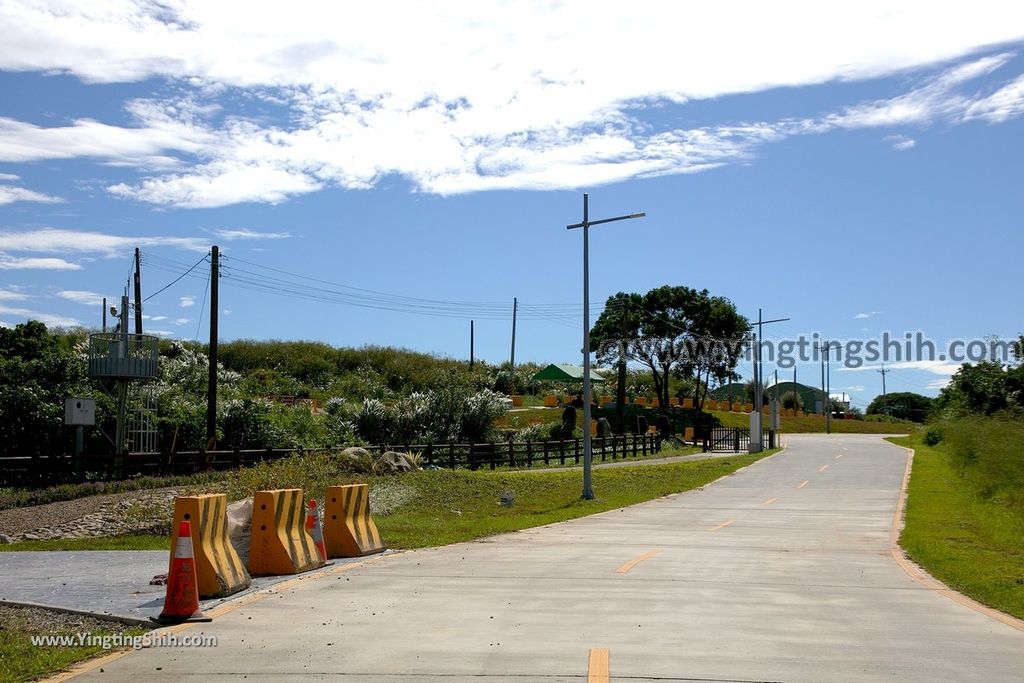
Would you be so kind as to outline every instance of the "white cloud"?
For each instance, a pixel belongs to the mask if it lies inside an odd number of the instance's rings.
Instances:
[[[940,390],[945,388],[951,383],[951,378],[945,378],[939,379],[932,380],[927,383],[926,388],[929,389]]]
[[[881,311],[871,311],[869,312],[863,312],[857,313],[854,317],[854,319],[867,319],[871,317],[881,313]]]
[[[441,12],[432,3],[372,4],[293,2],[285,9],[273,4],[178,0],[174,3],[62,3],[45,1],[0,6],[0,22],[8,29],[0,46],[0,70],[70,73],[92,83],[167,78],[178,96],[129,102],[130,127],[82,119],[51,127],[0,118],[0,162],[82,157],[141,169],[143,177],[109,186],[112,195],[159,205],[212,208],[242,202],[276,203],[326,187],[369,188],[390,174],[402,175],[419,191],[446,194],[504,188],[575,188],[639,177],[696,172],[750,159],[760,146],[796,135],[852,128],[923,125],[933,121],[1002,120],[1020,114],[1021,89],[1011,84],[991,93],[964,92],[966,84],[1007,64],[1009,54],[991,55],[955,66],[901,96],[853,105],[814,119],[742,122],[706,128],[664,130],[644,117],[645,107],[768,90],[881,77],[965,59],[983,49],[1024,39],[1024,5],[984,1],[967,13],[950,4],[863,2],[853,8],[818,2],[788,9],[758,2],[743,6],[741,23],[732,4],[634,3],[604,6],[597,12],[581,1],[536,5],[480,2]],[[238,92],[249,100],[262,100],[287,112],[279,125],[248,119],[224,108]]]
[[[243,228],[239,229],[216,229],[211,232],[215,235],[227,241],[238,240],[276,240],[289,238],[292,234],[285,232],[264,232]]]
[[[191,322],[191,319],[183,317],[179,317],[174,320],[174,324],[179,325],[183,325],[187,324]]]
[[[916,140],[913,139],[904,135],[892,135],[884,138],[884,141],[890,143],[893,150],[896,151],[904,151],[913,148],[916,144]]]
[[[52,270],[82,270],[81,266],[75,263],[69,262],[63,259],[59,258],[12,257],[4,253],[0,252],[0,270],[24,270],[29,269]],[[1,242],[4,235],[0,235]]]
[[[61,290],[56,293],[56,296],[65,299],[78,303],[93,306],[101,305],[104,299],[103,295],[88,291],[78,290]]]
[[[958,362],[939,360],[915,360],[911,361],[888,362],[884,364],[885,368],[893,370],[918,370],[938,375],[951,376],[959,370],[962,364]],[[876,371],[883,368],[883,364],[863,365],[857,367],[839,367],[838,371],[851,372]]]
[[[847,391],[853,393],[857,393],[865,391],[866,387],[863,385],[857,385],[851,386],[846,388]]]
[[[153,316],[148,319],[152,320],[154,322],[158,322],[160,321],[167,320],[169,316],[159,315],[157,316]]]
[[[24,188],[13,186],[0,185],[0,205],[22,201],[40,203],[63,203],[64,199],[57,197],[48,195]]]
[[[1014,117],[1024,114],[1024,74],[996,92],[971,104],[964,113],[963,120],[968,121],[980,118],[992,123],[999,123]]]
[[[194,297],[190,296],[182,296],[179,300],[179,305],[182,307],[189,307],[194,306],[195,302]]]
[[[30,297],[28,295],[13,288],[7,289],[0,289],[0,301],[26,300]]]
[[[16,181],[20,179],[18,175],[6,173],[0,173],[0,181]]]
[[[87,231],[79,231],[50,228],[20,232],[0,232],[0,250],[28,252],[41,252],[64,253],[68,252],[99,253],[109,257],[117,256],[126,254],[136,247],[171,247],[200,252],[207,251],[209,247],[209,240],[196,237],[179,237],[161,236],[141,237],[123,236]]]
[[[0,314],[8,315],[19,316],[26,320],[34,319],[44,323],[48,326],[69,327],[78,326],[82,325],[77,319],[73,318],[20,308],[13,308],[0,304]]]

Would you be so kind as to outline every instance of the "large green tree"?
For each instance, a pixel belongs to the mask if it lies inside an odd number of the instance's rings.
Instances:
[[[65,398],[77,395],[91,395],[84,360],[62,346],[58,337],[50,333],[42,322],[30,321],[12,328],[0,328],[0,453],[7,455],[28,455],[37,450],[45,454],[66,452],[71,444],[70,432],[63,424]]]
[[[923,422],[931,411],[934,399],[923,395],[911,392],[896,392],[876,397],[869,405],[866,411],[868,415],[886,415],[896,418],[916,422]]]
[[[742,353],[750,328],[748,320],[740,315],[731,301],[723,297],[711,296],[707,290],[697,290],[683,286],[663,286],[642,294],[621,292],[608,298],[604,310],[591,331],[591,350],[597,353],[598,363],[618,363],[622,358],[645,365],[651,372],[655,391],[662,405],[668,405],[670,396],[669,385],[672,376],[698,379],[704,388],[696,397],[698,408],[702,406],[707,392],[706,388],[712,378],[721,382],[735,377],[734,369]]]

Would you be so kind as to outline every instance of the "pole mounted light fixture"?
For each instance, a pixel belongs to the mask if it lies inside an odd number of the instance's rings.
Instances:
[[[589,500],[594,498],[592,483],[591,394],[590,363],[589,278],[589,228],[597,225],[624,220],[645,217],[645,212],[633,213],[615,217],[596,220],[589,220],[588,193],[583,194],[583,222],[567,225],[568,230],[583,228],[583,350],[583,414],[584,476],[582,499]]]

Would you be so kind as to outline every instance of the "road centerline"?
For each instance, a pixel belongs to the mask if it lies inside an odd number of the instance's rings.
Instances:
[[[609,683],[610,679],[610,650],[607,648],[592,648],[589,653],[588,668],[588,683]]]
[[[769,505],[777,501],[778,499],[777,497],[773,497],[763,502],[762,505]]]
[[[709,529],[709,531],[716,531],[733,524],[736,522],[736,519],[731,519]]]
[[[803,488],[805,486],[809,483],[809,480],[805,480],[799,484],[796,488],[799,489]]]
[[[818,473],[826,471],[829,467],[830,466],[826,464],[819,468]]]
[[[626,573],[628,572],[644,561],[653,557],[662,552],[662,549],[654,549],[641,554],[615,569],[616,573]]]

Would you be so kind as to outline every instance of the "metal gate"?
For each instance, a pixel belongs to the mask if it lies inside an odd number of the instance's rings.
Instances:
[[[708,435],[704,442],[704,452],[748,452],[750,445],[750,428],[713,427],[709,430]],[[775,431],[770,429],[763,429],[762,442],[762,448],[775,448]]]

